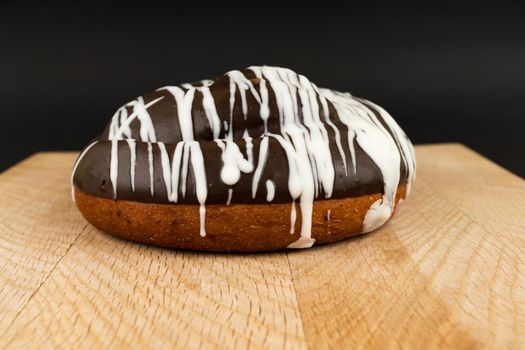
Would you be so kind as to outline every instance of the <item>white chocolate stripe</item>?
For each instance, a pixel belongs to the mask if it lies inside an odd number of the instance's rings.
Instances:
[[[127,142],[129,147],[130,153],[130,176],[132,191],[135,192],[135,178],[136,158],[136,144],[135,140],[131,139],[126,139]]]
[[[113,139],[111,142],[111,150],[110,171],[110,180],[112,184],[113,194],[113,198],[116,199],[117,194],[117,190],[118,168],[118,139]]]
[[[75,196],[75,190],[73,180],[78,166],[84,157],[87,153],[93,146],[99,142],[98,139],[90,144],[86,147],[84,149],[77,159],[73,168],[70,180],[71,188],[71,194],[73,202],[76,203]]]
[[[259,184],[263,169],[267,160],[268,152],[268,148],[269,140],[267,136],[262,138],[260,143],[259,150],[258,163],[254,173],[252,184],[252,198],[255,198],[257,192],[258,184]]]
[[[266,198],[268,202],[271,202],[273,199],[275,195],[275,185],[272,180],[267,180],[265,184],[266,184],[267,193],[267,197]]]
[[[140,97],[135,101],[130,102],[126,106],[133,106],[133,112],[126,118],[124,122],[118,125],[118,118],[115,118],[110,125],[110,133],[108,139],[111,140],[115,139],[122,140],[124,135],[130,137],[131,133],[130,128],[130,124],[134,119],[138,118],[140,122],[140,132],[141,141],[147,141],[156,142],[154,127],[148,112],[147,109],[164,98],[160,97],[144,105],[142,97]]]
[[[153,157],[153,153],[151,141],[147,143],[148,155],[149,172],[150,184],[150,193],[152,197],[154,194],[154,174]]]

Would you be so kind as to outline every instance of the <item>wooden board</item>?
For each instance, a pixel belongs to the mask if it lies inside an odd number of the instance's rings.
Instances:
[[[525,182],[460,144],[417,146],[418,172],[412,195],[404,204],[398,216],[383,228],[371,234],[331,245],[302,251],[247,255],[190,253],[149,247],[116,239],[95,230],[83,219],[70,199],[69,175],[77,153],[38,153],[0,175],[0,348],[116,348],[121,347],[160,348],[293,348],[297,349],[410,347],[417,348],[525,348]]]

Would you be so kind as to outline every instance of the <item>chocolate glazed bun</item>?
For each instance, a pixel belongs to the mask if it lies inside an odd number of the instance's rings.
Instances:
[[[118,109],[102,134],[85,147],[75,165],[72,176],[73,199],[86,219],[97,228],[113,235],[140,242],[183,249],[219,251],[262,251],[289,248],[306,248],[374,230],[383,225],[392,215],[398,201],[408,195],[415,175],[414,151],[409,139],[386,111],[372,102],[344,93],[318,87],[306,78],[288,69],[263,66],[231,71],[215,79],[177,86],[166,86],[130,102]]]

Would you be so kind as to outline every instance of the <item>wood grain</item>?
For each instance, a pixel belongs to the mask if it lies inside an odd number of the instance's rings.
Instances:
[[[404,203],[398,216],[383,228],[368,235],[309,250],[267,254],[201,254],[154,248],[119,240],[97,231],[85,222],[70,200],[69,175],[77,153],[39,153],[0,175],[0,313],[0,348],[299,348],[525,348],[525,182],[459,144],[417,146],[418,175],[411,197]]]

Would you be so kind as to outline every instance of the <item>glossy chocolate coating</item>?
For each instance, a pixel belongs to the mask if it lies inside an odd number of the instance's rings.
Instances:
[[[152,148],[154,192],[152,196],[147,142],[141,142],[141,123],[138,118],[129,123],[130,135],[123,138],[136,139],[135,190],[132,189],[130,168],[131,152],[125,140],[117,141],[118,172],[116,197],[113,191],[110,176],[111,149],[110,132],[110,122],[92,147],[83,155],[76,168],[73,179],[74,186],[83,192],[98,197],[157,203],[170,203],[164,179],[158,142],[164,142],[171,165],[176,144],[183,141],[177,103],[173,95],[165,89],[160,89],[143,96],[144,104],[161,99],[147,108],[156,136],[156,142],[151,143]],[[231,188],[231,203],[267,203],[267,198],[264,183],[270,179],[275,185],[275,195],[272,202],[277,203],[289,202],[293,200],[288,187],[289,171],[287,154],[275,138],[269,137],[267,159],[257,186],[256,196],[252,196],[254,172],[243,173],[236,184],[229,186],[222,181],[220,173],[223,166],[222,151],[214,140],[213,129],[203,103],[203,93],[196,89],[191,107],[191,116],[194,140],[199,142],[204,160],[207,186],[206,204],[226,204]],[[269,116],[267,122],[267,133],[261,115],[261,104],[249,91],[245,94],[247,110],[245,116],[239,88],[235,92],[233,103],[230,95],[231,87],[229,75],[224,75],[211,82],[204,82],[209,87],[220,122],[219,139],[227,139],[228,132],[243,154],[247,153],[246,142],[243,136],[246,130],[253,141],[253,164],[258,164],[262,137],[269,134],[283,134],[278,102],[273,87],[265,80],[268,96]],[[339,130],[342,149],[348,150],[351,142],[355,151],[355,158],[348,152],[344,152],[346,167],[335,141],[336,135],[332,127],[327,124],[323,109],[319,109],[320,120],[327,134],[331,159],[335,173],[335,178],[331,198],[343,198],[383,192],[384,180],[380,169],[354,138],[350,139],[348,126],[340,120],[332,102],[327,99],[330,122]],[[187,175],[185,196],[179,193],[178,203],[198,204],[194,171],[190,162]],[[356,99],[377,118],[389,133],[394,133],[373,105],[363,100]],[[249,68],[241,71],[245,78],[249,79],[257,93],[261,93],[261,81]],[[407,182],[407,167],[403,160],[400,164],[400,185]],[[297,118],[299,123],[303,123],[301,100],[297,92]],[[320,186],[315,199],[323,199],[327,196]],[[181,85],[184,91],[203,83]],[[134,112],[132,107],[125,107],[128,115]],[[321,106],[320,96],[316,99]]]

